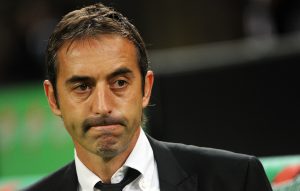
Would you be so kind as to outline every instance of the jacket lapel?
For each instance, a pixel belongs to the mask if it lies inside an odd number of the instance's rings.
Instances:
[[[160,189],[162,191],[195,191],[197,190],[198,178],[196,174],[191,174],[191,175],[185,172],[178,163],[174,156],[167,146],[162,142],[156,140],[148,136],[149,141],[152,147],[157,165],[159,177]]]
[[[61,183],[59,189],[61,191],[76,191],[78,188],[78,180],[76,172],[75,164],[74,160],[66,169],[65,173],[63,175]]]
[[[198,179],[197,174],[189,174],[184,171],[181,167],[172,153],[166,145],[162,142],[156,140],[148,136],[149,141],[152,147],[157,165],[159,177],[160,191],[197,191]],[[60,191],[76,191],[78,187],[78,180],[74,160],[66,169],[61,180],[59,188]]]

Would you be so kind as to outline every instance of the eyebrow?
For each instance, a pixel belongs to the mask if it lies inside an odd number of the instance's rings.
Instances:
[[[75,75],[73,76],[68,79],[67,79],[65,83],[68,85],[73,84],[79,82],[84,82],[93,81],[93,79],[92,78],[88,76],[83,76]],[[130,69],[126,67],[121,67],[123,68],[119,68],[110,74],[108,75],[108,79],[109,79],[122,75],[129,74],[133,74],[132,70],[130,70]]]
[[[83,82],[92,81],[92,78],[91,78],[87,76],[80,76],[76,75],[74,76],[70,77],[72,78],[67,79],[65,83],[68,85],[69,84],[73,84],[79,82]]]
[[[132,76],[133,72],[133,71],[126,67],[122,67],[120,68],[119,68],[110,74],[108,75],[108,79],[114,78],[114,77],[127,74],[131,74]]]

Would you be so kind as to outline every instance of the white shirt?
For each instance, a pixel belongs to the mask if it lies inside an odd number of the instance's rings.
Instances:
[[[124,187],[123,191],[159,191],[159,183],[157,167],[152,148],[143,130],[141,129],[139,137],[135,146],[133,150],[125,162],[123,166],[116,171],[111,178],[111,184],[119,183],[123,178],[126,171],[128,167],[138,170],[142,174],[138,178],[126,186]],[[75,151],[75,163],[79,184],[78,191],[98,191],[98,189],[94,189],[94,185],[98,182],[102,180],[86,167],[80,160]]]

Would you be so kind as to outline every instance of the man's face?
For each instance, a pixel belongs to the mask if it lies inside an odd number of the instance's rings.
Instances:
[[[55,114],[61,116],[64,122],[66,128],[73,140],[77,152],[87,151],[98,155],[104,158],[108,158],[113,157],[131,148],[136,142],[140,129],[143,108],[148,104],[151,92],[153,80],[153,73],[149,70],[145,79],[145,87],[142,91],[142,80],[138,65],[137,58],[136,49],[132,42],[122,37],[115,35],[103,35],[92,38],[87,38],[70,43],[66,43],[59,49],[57,57],[58,62],[57,87],[58,96],[56,101],[53,90],[53,87],[49,81],[45,81],[44,85],[48,100],[52,110]]]

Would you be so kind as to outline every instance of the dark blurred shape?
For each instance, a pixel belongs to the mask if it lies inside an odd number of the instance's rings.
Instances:
[[[267,37],[298,32],[300,27],[300,1],[294,0],[224,0],[176,1],[169,0],[161,1],[157,0],[149,1],[132,0],[128,1],[116,0],[103,0],[102,3],[114,7],[130,19],[137,27],[144,38],[149,49],[159,49],[217,42],[242,39],[248,37]],[[16,0],[2,2],[0,9],[0,38],[1,42],[0,46],[0,85],[27,81],[40,80],[44,79],[44,52],[48,37],[57,21],[65,14],[70,11],[99,1],[95,0],[67,0],[63,1],[53,0]]]
[[[272,16],[271,7],[272,0],[247,0],[244,9],[244,25],[245,35],[249,37],[269,37],[275,34],[274,24],[275,24]]]
[[[298,0],[273,0],[272,6],[274,21],[276,24],[276,29],[279,34],[286,34],[300,32],[300,1]]]
[[[157,66],[167,65],[157,74],[151,104],[155,105],[149,108],[149,127],[151,127],[151,134],[158,139],[174,142],[182,142],[200,146],[220,148],[238,152],[261,156],[300,154],[298,128],[300,124],[298,107],[300,107],[299,94],[300,47],[293,45],[290,40],[294,39],[294,43],[299,42],[299,38],[295,37],[281,41],[262,41],[258,46],[266,51],[256,55],[257,48],[250,43],[238,42],[221,47],[210,48],[211,52],[207,51],[203,55],[200,48],[198,54],[193,54],[193,49],[184,52],[191,59],[185,59],[185,55],[179,55],[176,49],[161,55],[169,55],[164,59],[158,59],[159,54],[152,55],[153,59],[157,61]],[[166,60],[173,62],[175,67],[167,64]],[[242,52],[244,56],[238,57]],[[215,50],[220,50],[217,54]],[[228,52],[224,56],[223,52]],[[174,53],[172,57],[170,52]]]
[[[14,4],[7,3],[3,3],[3,7],[7,8],[2,16],[5,20],[6,26],[3,28],[8,31],[4,37],[5,39],[4,43],[1,43],[1,49],[5,49],[5,62],[1,63],[4,65],[3,70],[4,75],[2,77],[0,84],[5,85],[3,84],[36,80],[40,79],[44,76],[43,55],[47,38],[54,25],[52,21],[54,20],[51,10],[51,6],[45,1],[21,1]]]
[[[0,86],[31,81],[41,80],[45,77],[44,57],[44,53],[48,38],[58,20],[63,14],[64,12],[69,11],[67,7],[73,7],[80,2],[70,1],[62,1],[36,0],[18,0],[12,1],[1,2],[0,25],[1,28],[0,33],[0,75]]]
[[[128,1],[114,0],[104,0],[103,3],[114,7],[119,10],[135,24],[141,33],[150,49],[156,49],[204,43],[237,39],[243,37],[242,12],[243,12],[242,1],[236,0],[231,0],[227,1],[217,0],[213,2],[209,0],[193,1],[186,1],[182,0],[176,1],[169,0],[163,1],[156,0],[152,1],[148,1],[132,0]],[[70,11],[92,3],[99,2],[95,0],[84,0],[86,1],[72,0],[61,1],[55,0],[16,0],[9,2],[10,1],[2,2],[1,7],[0,19],[1,23],[1,43],[0,66],[1,72],[0,85],[4,85],[12,83],[40,80],[44,79],[44,52],[48,37],[52,31],[55,24],[63,15]]]

